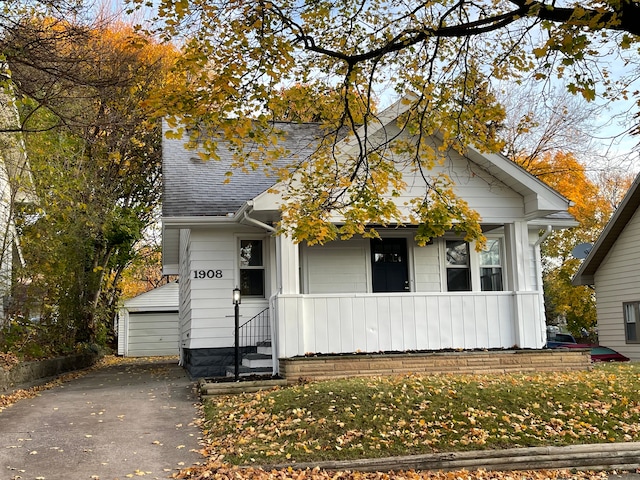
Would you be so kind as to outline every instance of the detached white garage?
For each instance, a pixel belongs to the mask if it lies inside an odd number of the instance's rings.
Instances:
[[[119,311],[116,328],[118,339],[118,355],[129,357],[178,355],[179,350],[178,317],[178,282],[172,282],[126,301]]]

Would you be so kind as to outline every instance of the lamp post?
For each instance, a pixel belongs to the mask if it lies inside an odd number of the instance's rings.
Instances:
[[[233,290],[234,317],[235,319],[235,375],[235,382],[239,381],[239,306],[241,302],[241,290],[237,286]]]

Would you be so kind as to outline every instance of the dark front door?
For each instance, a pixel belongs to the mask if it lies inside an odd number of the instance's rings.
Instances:
[[[402,238],[385,238],[383,239],[372,239],[371,243],[372,261],[373,292],[398,292],[409,291],[407,259],[407,246],[406,239]]]

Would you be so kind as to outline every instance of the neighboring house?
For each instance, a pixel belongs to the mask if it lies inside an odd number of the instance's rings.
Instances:
[[[177,282],[172,282],[141,294],[131,299],[125,301],[119,311],[115,328],[118,340],[118,355],[129,357],[152,356],[165,356],[178,355],[178,322],[179,288]]]
[[[275,181],[261,172],[237,172],[224,184],[231,160],[229,152],[220,144],[220,161],[202,162],[195,151],[184,149],[185,139],[164,139],[163,150],[163,273],[180,275],[180,338],[181,362],[194,377],[222,375],[225,366],[233,363],[234,321],[232,291],[237,285],[242,289],[241,321],[270,319],[274,371],[278,371],[277,359],[316,353],[330,353],[500,348],[542,348],[546,338],[539,245],[551,229],[577,225],[567,212],[570,202],[505,157],[469,148],[466,158],[452,151],[434,172],[445,171],[456,182],[456,193],[481,215],[483,229],[488,239],[486,251],[478,252],[453,231],[421,248],[414,240],[415,227],[379,229],[382,240],[356,238],[314,246],[293,243],[287,236],[274,236],[274,225],[279,219],[279,195],[268,190]],[[287,133],[283,144],[293,158],[306,158],[320,132],[317,124],[279,123],[275,126]],[[400,102],[378,116],[388,120],[378,127],[397,134],[396,119],[404,107]],[[421,177],[407,177],[408,191],[397,202],[425,193]]]
[[[634,181],[626,195],[585,259],[573,279],[573,285],[591,285],[595,287],[598,333],[599,342],[618,351],[632,360],[640,361],[640,261],[640,214],[638,210],[640,203],[640,174]]]
[[[10,297],[12,282],[12,273],[14,258],[18,261],[23,262],[14,222],[15,207],[19,203],[36,201],[33,189],[33,183],[26,155],[26,149],[20,129],[20,124],[18,111],[9,94],[0,89],[0,318],[4,317],[6,308]]]

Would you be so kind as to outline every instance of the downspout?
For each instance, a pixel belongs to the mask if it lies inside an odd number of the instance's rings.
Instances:
[[[535,264],[538,271],[536,273],[537,281],[541,282],[540,283],[540,289],[542,293],[540,301],[540,311],[545,313],[544,321],[541,326],[541,335],[542,345],[546,344],[547,333],[546,332],[546,311],[544,301],[544,295],[542,275],[541,262],[540,246],[548,237],[552,232],[552,225],[547,225],[546,229],[535,243],[534,246],[534,254],[537,256]]]
[[[545,241],[547,237],[551,234],[552,230],[552,226],[551,225],[547,225],[546,229],[536,242],[535,241],[534,247],[538,247],[541,243]]]
[[[243,218],[242,220],[246,221],[260,228],[262,228],[270,232],[271,233],[275,233],[276,229],[270,225],[267,224],[256,219],[249,217],[249,216],[245,210],[243,213]]]
[[[277,331],[277,327],[275,319],[276,315],[274,314],[276,311],[275,300],[277,296],[282,290],[281,251],[281,237],[276,235],[275,239],[276,243],[276,291],[269,299],[269,305],[270,313],[269,317],[271,330],[272,356],[272,372],[274,376],[279,374]],[[273,234],[277,231],[274,227],[258,220],[250,217],[245,209],[241,220],[263,229]]]
[[[281,258],[280,236],[276,236],[276,273],[277,293],[281,292],[282,288],[282,276],[280,264]],[[243,218],[240,220],[251,224],[259,228],[261,228],[273,234],[275,234],[277,230],[272,226],[258,220],[250,217],[246,211],[243,212]]]

